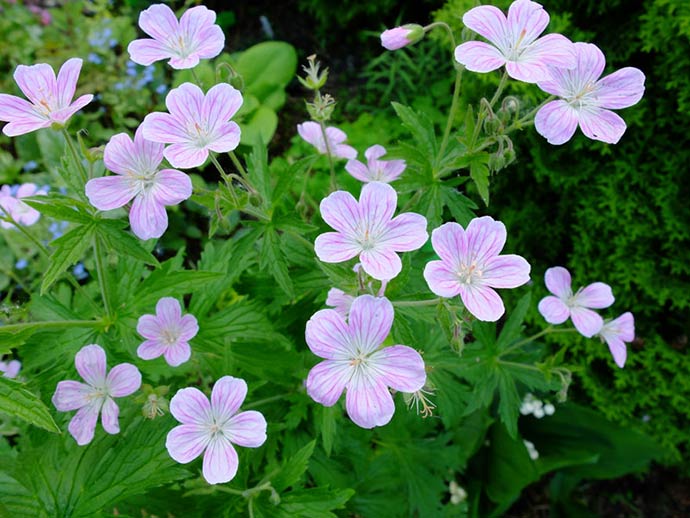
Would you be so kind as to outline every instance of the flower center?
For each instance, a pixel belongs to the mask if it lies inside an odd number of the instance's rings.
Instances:
[[[375,247],[376,241],[368,228],[365,228],[363,234],[360,240],[359,238],[359,243],[364,251],[371,250]]]
[[[171,346],[177,342],[179,338],[179,332],[175,329],[165,329],[162,333],[162,339],[166,345]]]
[[[482,271],[474,261],[470,264],[461,264],[458,270],[457,275],[459,282],[463,284],[470,285],[475,284],[483,275]]]

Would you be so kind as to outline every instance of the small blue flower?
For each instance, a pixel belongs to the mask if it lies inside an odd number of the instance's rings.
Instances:
[[[25,258],[21,258],[16,262],[15,267],[17,270],[21,270],[27,267],[28,266],[28,262]]]
[[[31,161],[26,162],[23,167],[23,170],[29,172],[27,171],[32,171],[36,169],[38,167],[38,163],[35,161],[31,160]]]
[[[86,279],[89,275],[86,271],[84,266],[81,262],[77,264],[73,268],[72,272],[76,279],[78,280],[82,280]]]
[[[112,48],[113,48],[118,45],[118,40],[114,38],[111,38],[108,43],[109,47]]]
[[[88,54],[87,60],[92,63],[96,64],[100,64],[103,62],[102,58],[95,53],[93,52],[92,52]]]
[[[157,93],[163,95],[168,89],[167,85],[163,84],[158,85],[155,90],[156,92]]]

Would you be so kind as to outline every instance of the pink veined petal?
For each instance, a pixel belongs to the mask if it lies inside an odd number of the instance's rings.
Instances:
[[[40,120],[41,122],[45,122],[46,118],[38,116],[34,109],[34,106],[26,100],[16,96],[7,94],[0,94],[0,121],[6,121],[6,122],[23,119]]]
[[[178,421],[184,424],[205,426],[211,421],[211,406],[207,397],[199,390],[190,386],[189,388],[179,389],[170,402],[170,412]]]
[[[353,159],[357,157],[357,153],[356,149],[351,146],[343,144],[336,144],[335,146],[331,146],[331,151],[334,156],[339,158],[348,159]]]
[[[592,84],[598,80],[602,73],[605,67],[605,58],[603,52],[594,44],[579,42],[575,42],[574,46],[577,59],[577,66],[572,72],[571,80],[574,85],[577,85],[577,92],[582,91],[587,85]]]
[[[267,440],[266,432],[267,424],[263,415],[257,411],[246,411],[238,414],[233,417],[224,428],[227,436],[231,442],[241,446],[255,448],[261,446]]]
[[[130,211],[129,218],[132,230],[136,236],[143,240],[161,237],[167,228],[168,224],[168,220],[165,206],[161,204],[149,193],[142,193],[135,198]]]
[[[627,348],[625,344],[622,340],[617,337],[604,338],[607,344],[616,364],[619,368],[623,368],[625,364],[627,357]]]
[[[86,406],[82,407],[74,416],[71,420],[68,426],[68,430],[76,441],[78,445],[82,446],[90,443],[93,439],[100,409],[103,402],[99,399]]]
[[[360,427],[368,429],[378,426],[382,426],[390,422],[395,410],[393,399],[387,387],[380,379],[369,377],[364,372],[353,377],[347,388],[346,399],[346,407],[348,415],[353,422]]]
[[[548,290],[559,298],[562,299],[567,299],[572,296],[572,291],[571,287],[572,283],[571,276],[568,270],[562,267],[558,266],[547,269],[545,273],[545,284]]]
[[[560,145],[570,140],[576,131],[578,124],[578,112],[565,101],[561,100],[557,100],[548,103],[539,110],[535,117],[535,128],[538,133],[547,139],[548,142],[553,145]]]
[[[611,111],[603,109],[580,110],[579,117],[579,121],[580,127],[585,135],[589,138],[611,144],[615,144],[620,140],[626,129],[625,121],[618,115]]]
[[[230,419],[239,409],[246,397],[247,393],[247,383],[242,379],[229,376],[223,376],[214,385],[211,396],[211,403],[212,411],[218,421],[224,421]]]
[[[358,353],[370,353],[377,349],[383,342],[389,334],[394,320],[394,310],[390,301],[383,297],[374,297],[370,295],[361,295],[354,300],[350,309],[349,318],[349,331],[354,343],[358,345]]]
[[[232,121],[225,123],[219,124],[214,131],[213,135],[213,139],[208,145],[209,149],[217,153],[224,153],[236,149],[239,144],[241,136],[241,130],[238,124]]]
[[[361,245],[351,238],[336,232],[328,232],[317,236],[314,245],[314,249],[317,256],[321,261],[329,263],[339,263],[353,258],[362,251]]]
[[[135,392],[140,388],[142,379],[141,374],[138,369],[134,365],[127,363],[121,363],[112,368],[107,377],[106,384],[110,397],[125,397]]]
[[[108,396],[103,403],[101,410],[101,422],[105,431],[110,434],[116,434],[120,432],[118,417],[119,417],[119,406]]]
[[[61,107],[65,107],[70,104],[74,96],[83,61],[79,58],[71,58],[66,61],[59,70],[56,81],[58,96],[58,105]]]
[[[485,268],[482,273],[482,282],[493,288],[515,288],[529,282],[531,267],[523,257],[512,254],[491,257],[485,264]]]
[[[337,288],[331,288],[328,293],[325,303],[328,306],[332,308],[345,319],[348,316],[350,308],[355,297],[344,292]]]
[[[367,182],[372,181],[369,170],[366,165],[357,160],[349,159],[345,166],[346,171],[352,176],[356,179],[363,182]]]
[[[76,381],[66,380],[58,383],[54,394],[51,401],[58,411],[64,412],[78,409],[89,404],[91,400],[88,396],[94,392],[91,386]]]
[[[180,143],[168,146],[165,150],[165,157],[173,167],[184,169],[195,168],[201,166],[207,160],[209,152],[207,147],[201,148],[194,144],[190,143]]]
[[[570,308],[559,298],[552,296],[547,296],[540,301],[538,305],[538,310],[547,322],[551,324],[561,324],[569,318],[570,314]]]
[[[428,239],[428,234],[426,230],[427,225],[427,221],[425,217],[415,213],[403,213],[391,220],[385,231],[380,237],[380,244],[397,252],[408,252],[421,248]]]
[[[508,61],[506,64],[506,70],[509,76],[514,79],[528,83],[536,83],[547,80],[549,77],[549,73],[546,66],[540,60],[530,61],[523,61],[521,56],[520,61]]]
[[[370,162],[375,161],[380,158],[386,154],[386,150],[383,146],[379,145],[374,145],[370,147],[365,151],[365,157],[369,163]]]
[[[234,478],[236,474],[238,466],[238,457],[236,452],[230,441],[223,436],[217,436],[210,441],[204,454],[202,472],[205,480],[210,484],[215,484],[228,482]]]
[[[189,344],[183,341],[179,341],[175,344],[172,344],[165,348],[163,354],[166,361],[171,367],[176,367],[188,361],[191,356],[191,349]]]
[[[58,100],[57,83],[54,71],[50,65],[46,64],[37,64],[32,66],[18,65],[14,73],[14,78],[21,90],[30,101],[38,107],[44,102],[50,107],[51,111],[56,108],[56,104]]]
[[[406,168],[406,162],[403,160],[389,160],[391,161],[379,162],[382,169],[381,176],[381,181],[390,182],[394,181],[403,173]]]
[[[184,35],[188,42],[195,42],[199,39],[200,33],[203,30],[214,23],[216,19],[216,13],[204,6],[196,6],[185,11],[181,17],[179,23],[180,29]]]
[[[476,41],[470,41],[457,46],[454,53],[455,59],[469,70],[474,72],[485,73],[498,69],[506,63],[506,59],[499,49],[484,42]]]
[[[327,407],[333,406],[337,402],[348,383],[349,383],[354,371],[349,359],[339,361],[327,360],[319,363],[310,370],[308,376],[306,383],[307,394],[315,401]]]
[[[443,261],[430,261],[425,267],[423,275],[431,291],[438,296],[446,298],[452,298],[460,293],[460,284],[457,273],[449,269],[447,263]]]
[[[643,95],[645,90],[645,74],[640,70],[633,67],[627,67],[606,76],[597,82],[597,89],[595,93],[596,100],[602,108],[613,109],[617,109],[626,108],[639,102]]]
[[[570,307],[571,318],[574,325],[578,332],[584,336],[590,338],[599,332],[603,325],[603,321],[602,317],[592,310],[579,306]]]
[[[538,87],[549,94],[561,97],[568,97],[571,93],[571,79],[576,72],[576,70],[571,70],[547,66],[549,77],[546,79],[538,82]]]
[[[381,247],[376,249],[362,251],[360,255],[360,261],[365,272],[377,280],[390,280],[396,277],[402,271],[402,263],[400,257],[392,250]]]
[[[75,356],[75,365],[77,370],[84,380],[90,385],[96,387],[102,387],[106,380],[106,355],[104,350],[98,344],[92,344],[83,347]]]
[[[460,284],[460,296],[464,305],[478,320],[491,322],[496,321],[504,314],[505,310],[502,300],[495,290],[487,286],[474,286]]]
[[[19,186],[16,193],[16,197],[22,199],[20,198],[28,197],[36,195],[45,195],[46,193],[42,191],[38,191],[37,186],[33,183],[24,183]]]
[[[327,138],[329,142],[329,146],[333,147],[335,145],[340,144],[346,140],[347,136],[345,132],[338,128],[334,127],[327,127],[325,132]]]
[[[507,17],[507,24],[509,32],[515,37],[522,37],[522,45],[528,45],[536,39],[546,28],[549,22],[549,15],[540,4],[529,0],[516,0],[510,5]]]
[[[71,104],[64,108],[52,112],[50,116],[51,120],[57,122],[64,124],[77,112],[92,101],[94,96],[91,94],[86,94],[78,98]]]
[[[351,346],[351,334],[343,316],[334,310],[330,309],[325,309],[317,312],[310,318],[306,325],[305,335],[305,339],[310,350],[316,355],[322,358],[329,359],[344,359],[351,358],[354,352]]]
[[[166,4],[155,4],[140,13],[139,20],[139,25],[143,31],[157,40],[164,42],[173,37],[178,35],[179,31],[179,23],[173,11]]]
[[[160,338],[162,333],[162,329],[159,321],[155,315],[142,315],[138,320],[136,331],[142,336],[150,340],[156,340]]]
[[[368,364],[375,368],[380,380],[386,385],[396,390],[411,393],[421,389],[426,381],[426,374],[424,362],[420,354],[412,348],[402,345],[397,345],[381,349],[370,356]]]
[[[196,67],[200,61],[199,55],[196,52],[185,57],[182,57],[175,55],[172,56],[168,63],[173,69],[180,70],[192,68]]]
[[[167,113],[154,112],[146,115],[142,124],[142,129],[144,138],[153,142],[178,144],[189,142],[189,137],[186,132],[183,125],[174,117]]]
[[[138,39],[130,42],[127,48],[130,58],[134,62],[144,66],[148,66],[159,60],[170,59],[173,55],[169,48],[164,44],[156,40],[148,39]]]
[[[471,9],[463,15],[463,24],[470,29],[487,39],[505,53],[509,49],[512,42],[507,20],[503,12],[494,6],[487,5],[476,7]]]
[[[218,25],[214,25],[203,30],[200,34],[199,40],[200,42],[196,48],[196,54],[202,59],[210,59],[215,57],[222,52],[225,46],[225,37],[222,29]]]
[[[147,340],[140,344],[137,349],[137,356],[144,360],[151,360],[159,357],[163,355],[168,347],[166,344],[158,340]]]
[[[576,51],[574,45],[569,39],[562,35],[558,34],[548,34],[536,40],[521,53],[517,61],[520,63],[526,63],[547,65],[559,68],[572,69],[576,67],[577,63]],[[543,78],[547,81],[551,74],[545,73]]]
[[[192,83],[187,82],[171,90],[166,97],[166,106],[171,115],[180,121],[188,123],[193,122],[201,122],[203,114],[204,94],[200,87]]]
[[[603,309],[612,305],[615,300],[610,286],[601,282],[596,282],[587,286],[576,293],[574,304],[589,308]]]
[[[361,221],[370,232],[376,236],[376,229],[388,224],[392,218],[397,206],[397,194],[394,188],[387,184],[379,182],[370,182],[363,186],[361,192],[359,200],[359,209]]]
[[[156,316],[162,329],[168,329],[172,327],[177,327],[181,318],[182,314],[181,306],[178,300],[172,297],[164,297],[159,299],[156,305]]]
[[[450,222],[442,225],[432,231],[431,239],[433,248],[436,253],[449,268],[458,268],[463,258],[467,257],[469,253],[466,238],[465,231],[458,223]]]
[[[336,191],[321,201],[319,209],[322,217],[325,222],[334,229],[349,236],[356,236],[360,218],[359,207],[358,203],[350,193],[345,191]]]
[[[104,211],[111,210],[122,207],[130,201],[137,194],[137,189],[131,179],[124,176],[116,175],[92,179],[88,181],[85,187],[85,193],[91,204],[98,209]]]
[[[165,446],[170,456],[177,462],[184,464],[188,463],[200,456],[209,443],[211,435],[205,426],[190,424],[176,426],[167,434]]]
[[[16,360],[12,360],[5,364],[4,372],[4,376],[8,378],[12,379],[16,378],[21,368],[21,362]],[[5,362],[0,362],[1,365]]]
[[[120,133],[113,136],[105,146],[103,160],[107,169],[120,175],[128,175],[134,172],[142,172],[137,161],[138,153],[132,140],[128,134],[124,133]]]
[[[179,336],[180,340],[187,342],[196,336],[199,330],[198,321],[194,316],[190,314],[186,314],[181,318],[180,325],[181,331]]]
[[[209,123],[209,128],[214,128],[224,123],[237,113],[243,102],[243,98],[239,90],[226,83],[220,83],[211,88],[207,93],[202,103],[202,118]]]
[[[475,261],[480,265],[484,265],[489,259],[498,255],[505,245],[506,239],[506,229],[504,224],[495,220],[489,216],[485,216],[480,218],[474,218],[469,224],[466,230],[465,235],[467,250],[469,255],[468,260]]]
[[[625,342],[629,342],[633,341],[635,337],[634,320],[633,313],[627,312],[612,321],[607,323],[602,330],[600,334],[604,334],[604,329],[607,328],[613,329],[615,335]]]
[[[308,121],[297,125],[298,134],[308,143],[317,148],[322,153],[326,151],[322,149],[323,145],[319,147],[319,143],[323,144],[323,138],[321,133],[321,129],[318,123],[312,121]]]
[[[35,117],[28,117],[20,119],[17,119],[5,125],[3,129],[3,133],[8,136],[11,137],[22,135],[39,129],[46,128],[51,126],[51,121],[37,116]]]
[[[137,162],[136,161],[137,169],[148,173],[156,170],[163,160],[165,147],[162,143],[154,142],[145,138],[143,129],[143,125],[139,125],[135,133],[133,141],[133,152],[136,156]]]

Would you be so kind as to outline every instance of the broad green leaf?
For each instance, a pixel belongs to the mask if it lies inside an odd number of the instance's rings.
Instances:
[[[519,415],[519,409],[521,402],[515,383],[508,372],[500,370],[498,378],[498,388],[499,404],[498,409],[501,422],[504,424],[509,435],[513,438],[517,438],[517,423]]]
[[[48,268],[44,275],[40,290],[41,294],[45,293],[66,269],[78,262],[83,256],[85,252],[91,245],[95,230],[95,222],[86,225],[75,227],[62,236],[51,243],[55,249],[50,257],[50,263]]]
[[[48,409],[38,397],[24,388],[20,383],[5,377],[0,376],[0,412],[16,417],[41,428],[53,432],[60,433],[60,429],[54,421]]]
[[[306,471],[315,446],[315,442],[313,439],[291,457],[285,461],[278,474],[274,477],[272,477],[271,482],[273,486],[279,493],[284,491],[284,490],[297,484]]]
[[[282,497],[280,509],[285,517],[322,518],[336,518],[337,515],[328,511],[336,509],[343,509],[345,504],[356,492],[351,489],[333,489],[320,487],[318,488],[311,488],[293,491]]]
[[[241,131],[241,144],[249,146],[255,146],[261,143],[268,144],[272,139],[278,126],[278,118],[276,112],[272,109],[266,106],[262,105],[248,116],[240,123]]]
[[[87,224],[94,220],[94,217],[90,214],[89,209],[84,203],[62,195],[52,193],[45,196],[37,196],[33,198],[26,198],[21,201],[23,201],[44,215],[54,219],[82,224]]]
[[[295,297],[294,288],[290,276],[286,259],[280,244],[280,237],[273,226],[265,226],[265,228],[262,239],[259,260],[259,265],[262,270],[268,270],[274,278],[279,286],[291,300]]]
[[[496,347],[499,352],[505,349],[520,337],[523,322],[530,307],[531,299],[531,292],[529,292],[520,299],[515,307],[510,314],[510,316],[503,327],[496,342]]]
[[[293,46],[285,42],[267,41],[253,46],[243,52],[238,59],[235,66],[236,70],[240,73],[245,83],[247,91],[252,93],[263,84],[270,84],[282,89],[293,79],[297,69],[297,54]]]
[[[335,418],[341,415],[340,409],[336,406],[329,407],[319,406],[320,419],[319,422],[319,428],[322,439],[322,443],[324,450],[328,456],[330,456],[335,438],[337,426],[337,419]]]
[[[107,220],[103,219],[98,221],[96,228],[96,232],[103,240],[109,251],[118,255],[126,255],[150,265],[160,266],[159,262],[147,249],[143,247],[139,239],[122,229],[124,222],[117,220]]]
[[[419,148],[423,149],[430,163],[434,163],[437,152],[437,146],[435,130],[432,122],[425,114],[416,112],[412,108],[393,102],[392,105],[403,124],[410,132],[416,141]]]
[[[489,206],[489,174],[490,172],[487,163],[482,160],[472,160],[470,167],[470,176],[475,183],[477,189],[479,194],[486,206]]]

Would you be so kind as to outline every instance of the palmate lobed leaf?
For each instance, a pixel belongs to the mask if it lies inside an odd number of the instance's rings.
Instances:
[[[16,381],[0,376],[0,412],[15,417],[51,432],[60,433],[60,429],[53,419],[48,409],[36,395],[23,388],[22,384]]]

